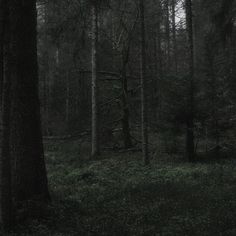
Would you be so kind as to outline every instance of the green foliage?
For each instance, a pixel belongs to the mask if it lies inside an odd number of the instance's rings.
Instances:
[[[236,173],[233,159],[214,164],[210,163],[186,164],[180,162],[168,161],[161,161],[160,156],[153,160],[150,167],[143,166],[140,154],[116,154],[106,153],[101,160],[86,160],[87,152],[78,152],[80,147],[74,143],[61,144],[47,153],[47,157],[50,187],[53,200],[49,213],[45,219],[35,220],[29,220],[17,229],[17,235],[51,235],[55,236],[90,235],[218,235],[235,235],[236,225],[235,221],[236,213]],[[77,149],[77,155],[70,154],[75,153]]]

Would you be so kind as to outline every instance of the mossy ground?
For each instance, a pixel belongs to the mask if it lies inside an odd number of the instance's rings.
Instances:
[[[143,166],[140,153],[128,153],[116,154],[109,152],[105,153],[99,160],[88,160],[89,148],[84,147],[83,153],[74,141],[68,144],[50,145],[46,155],[50,189],[52,198],[52,204],[46,211],[46,217],[28,220],[20,225],[17,229],[17,235],[54,236],[91,235],[106,236],[145,235],[175,236],[182,235],[200,236],[209,235],[236,235],[236,161],[232,159],[219,162],[213,162],[189,164],[179,158],[169,158],[157,155],[153,157],[151,165],[147,167]]]

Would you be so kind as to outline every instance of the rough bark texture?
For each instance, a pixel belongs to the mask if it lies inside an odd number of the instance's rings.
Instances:
[[[97,3],[93,2],[91,7],[92,23],[92,157],[96,157],[100,154],[99,139],[98,133],[99,131],[99,126],[98,121],[99,123],[98,112],[98,108],[99,104],[98,99],[98,82],[97,55],[97,51],[98,31],[98,14]]]
[[[188,105],[188,109],[187,120],[186,124],[187,124],[186,145],[186,150],[189,161],[194,161],[195,157],[194,142],[194,53],[193,32],[193,21],[192,4],[192,0],[186,0],[185,5],[186,3],[186,13],[187,33],[188,37],[189,57],[189,88]]]
[[[144,164],[148,165],[150,161],[149,159],[148,140],[148,128],[147,99],[147,94],[146,71],[146,52],[145,31],[145,25],[144,4],[144,0],[140,0],[140,14],[141,34],[141,113],[142,133],[142,148]]]
[[[12,73],[14,73],[14,78],[12,78],[13,101],[12,110],[12,134],[11,139],[12,149],[12,153],[15,164],[14,188],[15,192],[15,197],[17,201],[32,199],[36,197],[46,201],[49,200],[49,197],[43,147],[40,114],[40,108],[38,92],[38,73],[37,50],[37,34],[36,29],[37,23],[36,0],[29,1],[19,0],[10,0],[10,15],[11,27],[13,34],[11,40],[11,49],[15,56],[14,60],[12,62]]]

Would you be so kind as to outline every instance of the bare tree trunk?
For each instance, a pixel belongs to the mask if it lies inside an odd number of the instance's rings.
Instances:
[[[141,80],[141,113],[142,133],[142,146],[143,160],[145,165],[147,165],[150,163],[148,145],[148,117],[147,100],[147,96],[146,67],[146,42],[145,37],[146,39],[145,32],[145,13],[144,0],[140,0],[140,14],[141,34],[141,76],[140,74]]]
[[[167,53],[167,71],[169,71],[171,62],[170,49],[170,22],[169,5],[169,0],[165,0],[165,4],[166,18],[165,25],[166,41],[167,45],[166,49]]]
[[[129,124],[130,118],[128,100],[128,83],[126,74],[127,68],[126,69],[127,65],[129,56],[129,48],[128,46],[127,52],[125,52],[122,59],[123,63],[122,70],[122,106],[123,110],[122,125],[123,136],[124,144],[124,148],[128,148],[132,147],[132,142],[130,132],[130,122]]]
[[[67,72],[66,75],[66,125],[68,129],[69,126],[70,110],[70,83],[69,72]]]
[[[176,0],[172,0],[172,7],[171,5],[172,9],[172,26],[173,42],[173,49],[174,65],[175,72],[177,75],[178,71],[178,65],[177,50],[176,33],[176,19],[175,21],[176,13],[175,15],[176,7]]]
[[[189,60],[189,93],[188,97],[187,122],[186,145],[186,149],[188,158],[191,162],[195,160],[194,139],[194,73],[195,75],[194,68],[194,52],[193,31],[193,21],[192,4],[192,0],[187,0],[185,1],[186,7],[186,16],[187,30],[188,40]]]
[[[99,133],[99,112],[98,89],[98,81],[97,54],[98,31],[98,4],[94,1],[92,4],[91,10],[92,16],[92,157],[97,157],[100,153],[99,136],[98,131]]]
[[[156,52],[156,61],[158,81],[157,90],[156,89],[158,96],[158,113],[160,119],[162,115],[162,94],[161,85],[161,81],[163,77],[163,58],[161,46],[162,41],[161,26],[161,20],[162,8],[160,0],[158,0],[158,10],[157,19],[156,38],[155,42]]]
[[[36,1],[12,0],[10,3],[10,12],[11,28],[13,32],[11,39],[11,43],[13,46],[10,53],[14,55],[14,60],[11,61],[12,87],[13,98],[11,120],[12,120],[11,131],[11,137],[12,153],[15,163],[16,178],[14,180],[15,196],[16,200],[20,201],[29,200],[36,197],[43,201],[47,201],[50,199],[48,189],[48,184],[44,156],[44,152],[42,138],[40,107],[38,89],[38,72],[37,49],[37,18]]]
[[[0,214],[2,226],[4,231],[10,231],[14,223],[13,207],[12,198],[12,191],[11,168],[11,164],[10,141],[10,121],[11,101],[11,97],[10,93],[11,87],[11,81],[9,72],[11,72],[9,66],[10,66],[9,43],[8,37],[10,32],[9,31],[9,27],[5,24],[8,24],[8,8],[6,0],[0,0],[0,33],[1,39],[0,43],[1,51],[0,65],[1,69],[0,73],[1,81],[1,113],[0,117],[1,127],[1,142],[0,165],[0,171],[1,175],[0,182],[1,186],[0,203]]]
[[[219,120],[218,109],[217,104],[218,106],[217,91],[217,78],[214,69],[214,61],[215,57],[214,52],[214,48],[212,48],[212,45],[207,44],[206,53],[206,58],[208,73],[210,88],[210,92],[211,110],[212,124],[214,131],[215,144],[216,148],[215,147],[216,152],[215,153],[216,157],[219,157],[220,136],[219,129]]]
[[[4,1],[6,0],[0,0],[0,108],[2,104],[3,85],[4,63],[3,65],[4,43],[4,16],[5,12]]]
[[[49,56],[49,46],[47,33],[48,19],[48,3],[45,3],[44,10],[44,46],[46,49],[44,55],[45,65],[44,69],[43,92],[43,105],[44,111],[43,109],[44,119],[44,132],[46,132],[46,135],[50,135],[49,129],[49,117],[50,117],[49,113],[51,100],[49,95],[50,95],[49,89],[50,85],[49,79],[50,81],[49,73],[50,75]]]

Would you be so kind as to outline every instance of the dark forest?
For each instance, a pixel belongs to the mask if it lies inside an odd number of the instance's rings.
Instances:
[[[197,236],[236,236],[236,4],[236,0],[0,0],[0,235],[7,236]]]

